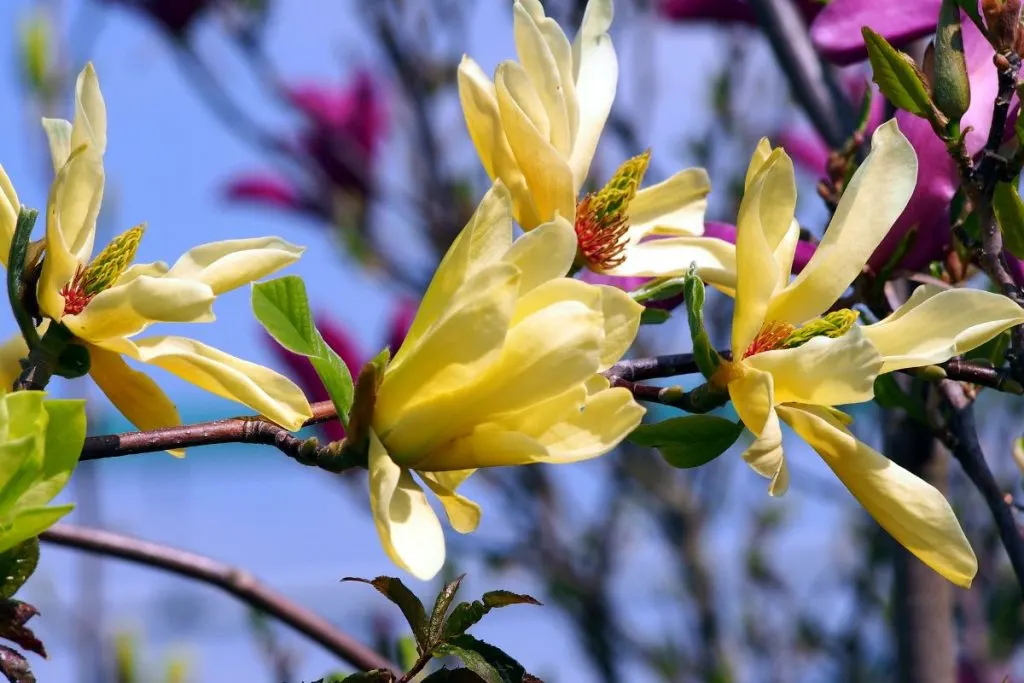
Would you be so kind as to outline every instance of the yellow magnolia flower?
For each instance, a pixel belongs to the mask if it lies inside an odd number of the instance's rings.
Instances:
[[[591,285],[565,277],[575,258],[576,242],[571,226],[561,217],[544,224],[513,242],[510,192],[499,182],[490,190],[438,268],[403,345],[386,370],[377,395],[370,438],[369,471],[371,505],[379,536],[392,561],[422,579],[434,576],[444,563],[445,549],[441,526],[414,473],[438,496],[455,531],[468,534],[478,526],[480,508],[455,490],[477,468],[537,463],[567,463],[595,457],[610,451],[638,425],[645,411],[625,389],[612,388],[599,373],[619,360],[635,338],[642,308],[616,288]]]
[[[102,153],[106,143],[106,111],[94,69],[89,64],[78,77],[74,121],[44,120],[57,177],[51,188],[46,215],[46,250],[37,289],[40,310],[46,319],[63,324],[91,353],[90,375],[114,404],[134,425],[143,430],[180,424],[179,414],[173,403],[149,377],[130,368],[121,356],[156,365],[214,394],[240,402],[288,429],[297,430],[312,413],[302,391],[284,376],[191,339],[173,336],[136,337],[157,322],[212,322],[212,304],[218,295],[252,282],[294,262],[304,250],[275,237],[234,240],[206,244],[190,250],[171,267],[162,262],[131,265],[145,226],[138,226],[121,235],[91,260],[103,187]],[[0,188],[7,200],[0,202],[0,255],[9,251],[17,200],[6,175],[0,168]],[[17,374],[16,360],[28,352],[20,337],[0,349],[0,361],[5,362],[4,381]]]
[[[743,423],[757,438],[743,456],[755,471],[771,480],[769,493],[781,496],[788,484],[780,421],[791,425],[821,456],[863,506],[896,540],[947,579],[968,587],[977,571],[977,561],[947,501],[936,489],[857,440],[847,429],[849,418],[831,406],[867,401],[873,397],[873,380],[881,373],[939,362],[980,345],[1011,326],[1024,322],[1024,311],[1007,298],[982,291],[961,289],[939,292],[923,287],[892,316],[874,325],[856,327],[857,314],[847,309],[826,313],[845,292],[906,205],[917,181],[917,157],[893,120],[875,131],[869,156],[852,179],[815,254],[801,274],[790,282],[789,274],[799,229],[792,217],[797,197],[791,161],[781,149],[774,150],[763,140],[751,163],[738,219],[737,263],[731,361],[725,361],[711,382],[726,388]]]

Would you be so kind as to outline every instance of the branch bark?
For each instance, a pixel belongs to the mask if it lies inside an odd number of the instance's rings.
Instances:
[[[218,587],[246,604],[267,614],[291,627],[345,661],[362,670],[386,669],[400,676],[401,668],[346,634],[322,617],[290,600],[262,583],[245,571],[200,555],[103,530],[58,523],[40,536],[43,542],[116,558],[158,569]]]

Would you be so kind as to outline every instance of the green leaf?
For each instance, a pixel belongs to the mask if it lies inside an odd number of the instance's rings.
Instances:
[[[668,463],[676,468],[690,468],[704,465],[724,453],[736,440],[743,431],[743,425],[724,418],[710,415],[688,415],[670,419],[659,423],[639,426],[627,439],[638,445],[657,448]]]
[[[54,374],[69,379],[74,379],[87,375],[91,367],[91,360],[89,352],[85,346],[78,344],[70,343],[60,352]]]
[[[960,19],[960,10],[956,0],[942,0],[935,39],[934,68],[934,95],[935,103],[939,110],[953,121],[958,123],[970,105],[970,91]]]
[[[37,536],[60,520],[74,509],[74,503],[57,506],[25,508],[17,511],[10,526],[0,531],[0,552],[27,539]]]
[[[865,26],[862,31],[873,73],[873,78],[886,98],[895,106],[917,116],[931,120],[933,116],[933,108],[930,96],[922,74],[912,58],[896,49],[884,38]]]
[[[996,185],[992,201],[992,207],[998,224],[1004,238],[1004,245],[1016,258],[1024,258],[1024,201],[1020,196],[1018,189],[1019,179],[1015,179],[1013,183],[998,182]]]
[[[469,669],[462,668],[452,669],[442,668],[434,672],[425,678],[421,683],[480,683],[485,680]]]
[[[676,277],[671,278],[661,278],[650,281],[633,292],[629,295],[638,303],[645,303],[651,301],[660,301],[674,297],[683,292],[684,282],[682,278]]]
[[[372,586],[400,608],[412,630],[417,643],[422,649],[428,638],[428,624],[426,612],[423,604],[400,579],[395,577],[380,576],[372,580],[355,577],[346,577],[341,580],[365,583]]]
[[[367,672],[359,672],[348,676],[342,679],[342,683],[394,683],[395,679],[392,673],[386,670],[372,670]]]
[[[975,0],[956,0],[956,3],[959,7],[980,29],[984,30],[985,26],[978,8],[978,2]]]
[[[899,409],[903,410],[916,420],[924,424],[929,424],[925,409],[920,401],[908,395],[901,389],[896,380],[890,373],[876,377],[874,384],[874,399],[881,407],[889,409]]]
[[[642,325],[659,325],[668,321],[671,317],[671,312],[662,309],[645,307],[641,314],[640,323]]]
[[[452,611],[446,622],[444,630],[444,639],[447,640],[453,637],[464,634],[469,628],[480,621],[490,610],[511,605],[522,604],[540,605],[541,603],[531,596],[523,594],[518,594],[507,591],[499,590],[485,593],[479,601],[459,603]]]
[[[703,312],[705,297],[704,285],[697,273],[695,265],[691,265],[689,270],[684,280],[685,302],[693,349],[694,359],[704,377],[710,379],[719,367],[721,360],[713,346],[704,325]]]
[[[38,563],[39,555],[39,544],[38,539],[32,538],[19,544],[0,554],[0,598],[5,599],[12,598],[34,571]]]
[[[21,509],[46,505],[63,489],[79,461],[87,430],[86,403],[85,399],[46,399],[43,406],[49,418],[45,434],[44,457],[41,470],[37,478],[17,501],[16,508]]]
[[[437,649],[434,656],[456,656],[470,669],[488,683],[522,683],[526,672],[522,665],[506,653],[494,646],[464,634],[455,637]]]
[[[437,596],[429,621],[428,638],[431,646],[439,641],[443,635],[445,624],[445,617],[466,574],[462,574],[444,586]]]
[[[873,109],[872,105],[875,95],[874,89],[864,80],[864,94],[859,107],[856,130],[862,132],[864,132],[870,122]]]
[[[337,411],[339,421],[346,426],[349,412],[352,406],[354,389],[350,371],[340,357],[325,342],[315,326],[309,305],[304,282],[298,277],[293,275],[255,284],[252,293],[252,308],[257,319],[278,343],[290,351],[309,358],[314,369],[324,385]]]

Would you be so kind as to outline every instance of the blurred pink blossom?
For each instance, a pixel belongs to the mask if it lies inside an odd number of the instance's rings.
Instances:
[[[233,179],[226,187],[226,195],[230,200],[255,202],[280,209],[309,213],[328,220],[333,218],[336,198],[339,190],[367,201],[374,192],[374,173],[377,159],[387,131],[387,114],[383,86],[376,76],[367,71],[359,71],[345,88],[330,88],[313,84],[303,84],[286,88],[288,102],[302,115],[303,123],[292,139],[283,143],[295,156],[304,161],[310,172],[307,177],[288,177],[266,172],[247,173]]]
[[[658,11],[663,17],[675,21],[712,21],[726,23],[736,23],[756,25],[756,18],[749,4],[743,0],[659,0]],[[808,22],[822,9],[822,3],[818,0],[798,0],[797,5]]]
[[[822,55],[834,63],[844,65],[863,61],[868,57],[862,34],[862,27],[867,26],[884,37],[897,47],[903,46],[920,38],[934,33],[942,0],[915,0],[903,2],[896,0],[831,0],[814,19],[810,29],[812,41]]]

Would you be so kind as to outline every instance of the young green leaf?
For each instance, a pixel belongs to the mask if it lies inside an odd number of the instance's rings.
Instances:
[[[31,538],[0,554],[0,598],[7,599],[12,598],[34,571],[38,563],[39,555],[39,542],[37,538]]]
[[[645,325],[659,325],[668,321],[671,317],[671,313],[665,310],[656,308],[651,308],[647,307],[641,312],[640,324]]]
[[[676,296],[683,291],[683,279],[678,277],[671,278],[661,278],[653,280],[647,283],[631,293],[631,297],[638,303],[644,304],[648,302],[665,300]]]
[[[659,423],[639,426],[627,439],[638,445],[657,448],[668,463],[676,468],[691,468],[703,465],[723,454],[736,440],[743,431],[743,425],[727,419],[710,415],[689,415],[670,419]]]
[[[923,76],[913,59],[896,49],[883,37],[865,26],[862,31],[873,73],[873,78],[886,98],[895,106],[917,116],[930,120],[933,116],[934,111],[930,95]]]
[[[1004,239],[1004,245],[1016,258],[1024,258],[1024,202],[1019,193],[1017,179],[1012,183],[997,183],[992,201],[992,207],[998,224]]]
[[[381,576],[371,580],[355,577],[346,577],[341,580],[365,583],[372,586],[400,608],[413,632],[417,643],[422,649],[428,640],[428,624],[426,612],[422,603],[401,580],[395,577]]]
[[[454,669],[442,668],[435,671],[425,678],[421,683],[480,683],[485,680],[469,669],[463,668]]]
[[[540,605],[541,603],[529,595],[512,593],[508,591],[499,590],[485,593],[479,601],[459,603],[451,612],[444,627],[444,640],[463,634],[472,626],[480,621],[490,610],[516,604],[525,604]]]
[[[428,639],[431,647],[440,641],[444,633],[445,621],[448,610],[466,574],[462,574],[444,586],[438,594],[429,620],[428,633]]]
[[[684,280],[685,302],[693,349],[694,359],[698,367],[705,378],[709,378],[718,370],[721,360],[713,346],[705,328],[703,318],[703,308],[705,297],[705,292],[702,280],[697,275],[695,266],[692,264]]]
[[[373,670],[365,672],[359,672],[348,676],[342,679],[342,683],[394,683],[395,679],[393,674],[389,671],[385,670]]]
[[[435,652],[435,656],[456,656],[471,670],[482,678],[487,683],[522,683],[527,674],[521,664],[499,648],[464,634],[455,637],[438,648]]]
[[[291,275],[253,285],[252,296],[252,307],[256,318],[273,338],[286,349],[308,358],[325,387],[337,411],[339,421],[346,426],[353,399],[353,382],[349,369],[338,355],[325,342],[315,326],[309,305],[304,283],[299,277]]]

